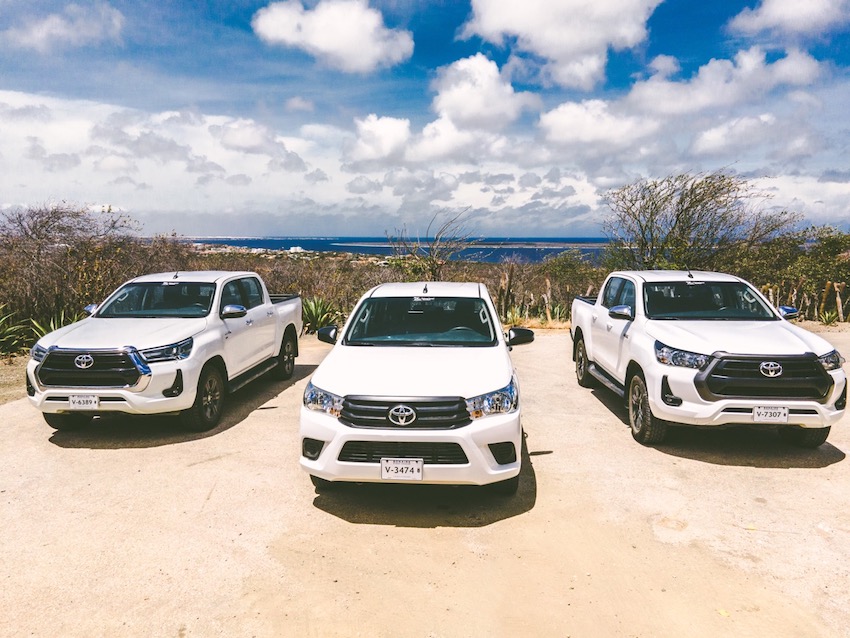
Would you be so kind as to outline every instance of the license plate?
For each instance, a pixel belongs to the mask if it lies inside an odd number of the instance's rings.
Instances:
[[[73,410],[94,410],[99,408],[99,398],[95,395],[69,395],[69,408]]]
[[[398,480],[419,481],[423,480],[423,468],[424,464],[423,459],[395,458],[381,458],[381,478],[384,480]]]
[[[788,407],[756,407],[753,411],[753,421],[757,423],[788,423]]]

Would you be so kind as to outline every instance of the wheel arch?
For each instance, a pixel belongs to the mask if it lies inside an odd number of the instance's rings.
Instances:
[[[580,339],[584,340],[583,330],[578,326],[572,336],[572,360],[575,361],[576,359],[576,354],[577,344]],[[587,342],[585,339],[585,349],[587,352]]]
[[[294,345],[294,356],[298,357],[299,353],[299,343],[297,331],[295,326],[292,322],[286,326],[282,340],[280,346],[282,349],[283,342],[287,337],[291,337],[293,341]]]
[[[229,393],[229,378],[225,361],[220,355],[215,355],[208,360],[202,367],[202,371],[209,366],[213,366],[217,368],[221,374],[225,385],[225,390]]]

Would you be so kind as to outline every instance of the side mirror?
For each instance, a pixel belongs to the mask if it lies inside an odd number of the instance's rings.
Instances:
[[[507,345],[510,346],[519,345],[532,342],[534,339],[534,332],[529,329],[517,327],[509,329],[507,336]]]
[[[90,304],[84,307],[84,312],[88,315],[93,315],[96,310],[97,310],[98,306],[98,304]]]
[[[634,319],[634,313],[632,307],[625,305],[619,305],[612,307],[609,311],[609,317],[616,319],[620,319],[630,321]]]
[[[247,310],[244,306],[236,304],[226,305],[222,310],[220,315],[222,319],[226,319],[239,318],[243,317],[247,315]]]
[[[798,309],[790,306],[779,306],[778,310],[780,314],[784,319],[789,320],[797,318],[799,315]]]
[[[328,327],[318,328],[317,333],[318,340],[332,345],[336,343],[338,334],[338,328],[335,326],[326,326]]]

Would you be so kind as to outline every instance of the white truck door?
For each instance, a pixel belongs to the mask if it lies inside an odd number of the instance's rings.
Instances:
[[[626,364],[628,332],[632,322],[626,319],[614,318],[608,314],[611,308],[620,305],[629,305],[634,317],[635,307],[635,285],[632,281],[618,277],[612,277],[608,281],[600,299],[600,303],[592,309],[593,316],[591,326],[593,346],[592,358],[594,362],[619,381],[623,380],[624,372],[621,368]]]

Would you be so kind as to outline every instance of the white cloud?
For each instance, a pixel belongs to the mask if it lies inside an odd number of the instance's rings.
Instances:
[[[40,54],[67,47],[84,47],[106,41],[119,42],[125,16],[107,3],[96,3],[89,6],[83,6],[76,4],[68,4],[62,13],[55,13],[43,18],[31,18],[22,25],[0,32],[0,41],[12,47],[37,50]]]
[[[449,118],[441,117],[425,126],[421,134],[408,150],[406,157],[412,161],[419,162],[431,161],[463,154],[474,145],[476,138],[471,132],[459,130]]]
[[[778,86],[807,86],[819,77],[821,70],[818,61],[806,53],[792,50],[783,58],[771,63],[767,62],[765,52],[760,48],[754,47],[736,54],[734,61],[714,59],[699,69],[697,76],[688,81],[672,81],[661,75],[657,75],[634,85],[627,99],[630,104],[647,112],[657,114],[677,114],[692,113],[712,108],[721,107],[725,108],[762,98]]]
[[[704,131],[697,135],[692,145],[691,152],[697,155],[722,155],[727,154],[734,158],[738,152],[760,145],[765,139],[771,136],[771,128],[776,122],[776,117],[768,113],[753,117],[745,117],[735,118]]]
[[[463,34],[466,38],[475,35],[501,46],[509,39],[519,52],[541,57],[546,60],[545,73],[560,85],[588,90],[603,80],[608,49],[622,50],[638,45],[647,38],[646,21],[661,0],[561,0],[555,2],[550,0],[472,0],[473,17],[465,26]]]
[[[516,120],[524,108],[534,108],[540,104],[539,97],[527,92],[516,93],[510,83],[501,78],[497,64],[479,53],[474,56],[459,60],[440,70],[439,74],[434,86],[438,93],[433,102],[433,108],[439,115],[448,117],[455,124],[468,128],[499,129]]]
[[[614,149],[626,148],[656,132],[660,126],[657,121],[642,117],[612,113],[609,104],[600,100],[589,100],[579,103],[571,102],[565,103],[550,111],[541,115],[539,125],[548,141],[565,146],[583,146],[597,154],[605,154]]]
[[[322,0],[312,9],[306,9],[299,0],[287,0],[282,2],[273,3],[257,12],[252,19],[252,26],[256,34],[267,43],[302,49],[333,68],[347,72],[360,73],[370,72],[380,67],[391,66],[408,59],[413,53],[413,39],[408,31],[386,29],[380,12],[369,7],[365,0]]]
[[[381,191],[383,187],[381,183],[361,175],[352,180],[346,185],[346,189],[353,194],[359,194],[361,195],[373,193]]]
[[[286,101],[285,108],[288,112],[314,112],[315,107],[312,101],[299,96],[296,96]]]
[[[840,28],[850,23],[850,0],[762,0],[761,4],[754,9],[748,7],[732,19],[729,25],[730,29],[734,32],[746,35],[753,35],[766,32],[793,35],[819,36],[835,28]]]
[[[383,160],[401,156],[410,137],[410,120],[387,117],[379,117],[373,113],[363,119],[356,120],[357,138],[345,154],[348,160],[355,162]]]

